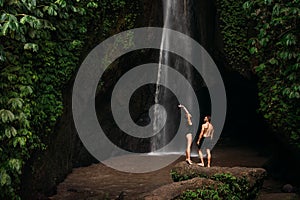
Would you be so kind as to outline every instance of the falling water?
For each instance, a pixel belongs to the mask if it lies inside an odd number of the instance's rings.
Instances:
[[[164,46],[165,48],[168,44],[168,39],[167,35],[165,31],[163,31],[162,36],[161,44],[160,46],[159,63],[157,77],[156,88],[155,95],[154,120],[153,129],[155,133],[160,130],[157,129],[162,126],[161,122],[167,117],[165,112],[163,112],[162,108],[157,106],[160,102],[160,96],[163,96],[163,91],[161,88],[160,84],[163,85],[167,82],[167,76],[168,74],[166,69],[162,69],[162,64],[168,64],[168,54],[163,52]],[[167,1],[163,1],[164,13],[164,29],[169,23],[170,19],[170,15],[169,13],[171,5],[171,0],[165,0]],[[160,138],[163,143],[163,139],[165,138]],[[153,145],[156,145],[154,141]]]
[[[159,144],[165,144],[168,138],[168,130],[167,124],[161,124],[166,121],[167,116],[165,110],[157,104],[166,105],[166,89],[160,86],[165,84],[169,81],[168,78],[168,70],[161,65],[166,65],[171,67],[179,71],[189,80],[191,80],[191,73],[190,68],[187,67],[182,63],[176,59],[175,61],[169,59],[170,57],[168,52],[162,50],[169,46],[169,39],[168,32],[163,31],[161,43],[160,47],[159,62],[157,77],[155,96],[154,116],[153,129],[154,133],[157,133],[162,126],[162,133],[160,138],[156,138],[152,143],[152,149],[156,149]],[[190,35],[190,13],[188,7],[188,0],[179,1],[169,0],[163,0],[163,15],[164,23],[163,27],[166,28],[176,30],[188,35]],[[178,149],[177,151],[182,151],[182,149]],[[188,100],[185,102],[189,102]],[[181,144],[179,147],[183,145]]]

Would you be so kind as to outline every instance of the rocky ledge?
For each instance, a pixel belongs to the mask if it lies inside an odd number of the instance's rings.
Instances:
[[[171,175],[174,182],[156,189],[140,197],[140,199],[152,200],[175,199],[203,198],[208,199],[230,199],[238,199],[249,200],[256,199],[259,191],[267,174],[265,169],[261,168],[233,167],[202,167],[195,164],[189,165],[185,162],[180,162],[173,167],[171,171]]]

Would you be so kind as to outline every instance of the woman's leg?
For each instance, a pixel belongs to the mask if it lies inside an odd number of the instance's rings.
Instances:
[[[190,159],[191,151],[192,139],[192,135],[193,134],[189,133],[186,135],[187,142],[186,151],[186,160],[190,165],[191,163],[191,157]]]

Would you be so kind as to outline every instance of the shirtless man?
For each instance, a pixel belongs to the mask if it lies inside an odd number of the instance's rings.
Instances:
[[[206,116],[204,119],[204,123],[205,122],[202,126],[201,132],[198,139],[197,143],[198,147],[198,151],[200,159],[201,162],[197,164],[204,167],[203,153],[202,155],[201,147],[205,139],[208,143],[209,142],[212,141],[214,129],[212,124],[210,123],[211,119],[211,117],[210,116]],[[211,153],[209,148],[206,149],[208,162],[207,167],[210,167],[211,161]],[[209,141],[206,140],[210,139]]]
[[[193,138],[192,134],[193,130],[191,118],[192,116],[186,108],[186,107],[180,104],[181,105],[178,105],[179,108],[183,108],[184,111],[186,116],[187,122],[186,127],[187,125],[187,130],[186,137],[187,141],[186,152],[186,161],[188,164],[192,164],[191,157],[190,159],[191,153],[191,147]]]

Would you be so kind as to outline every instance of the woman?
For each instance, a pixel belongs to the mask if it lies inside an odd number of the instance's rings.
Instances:
[[[191,151],[192,139],[193,141],[192,136],[192,123],[191,118],[192,116],[186,108],[186,107],[180,104],[181,105],[178,105],[179,108],[183,108],[184,111],[187,119],[187,130],[188,130],[186,134],[187,143],[186,150],[186,161],[188,164],[192,164],[191,157],[190,159],[191,153]]]

